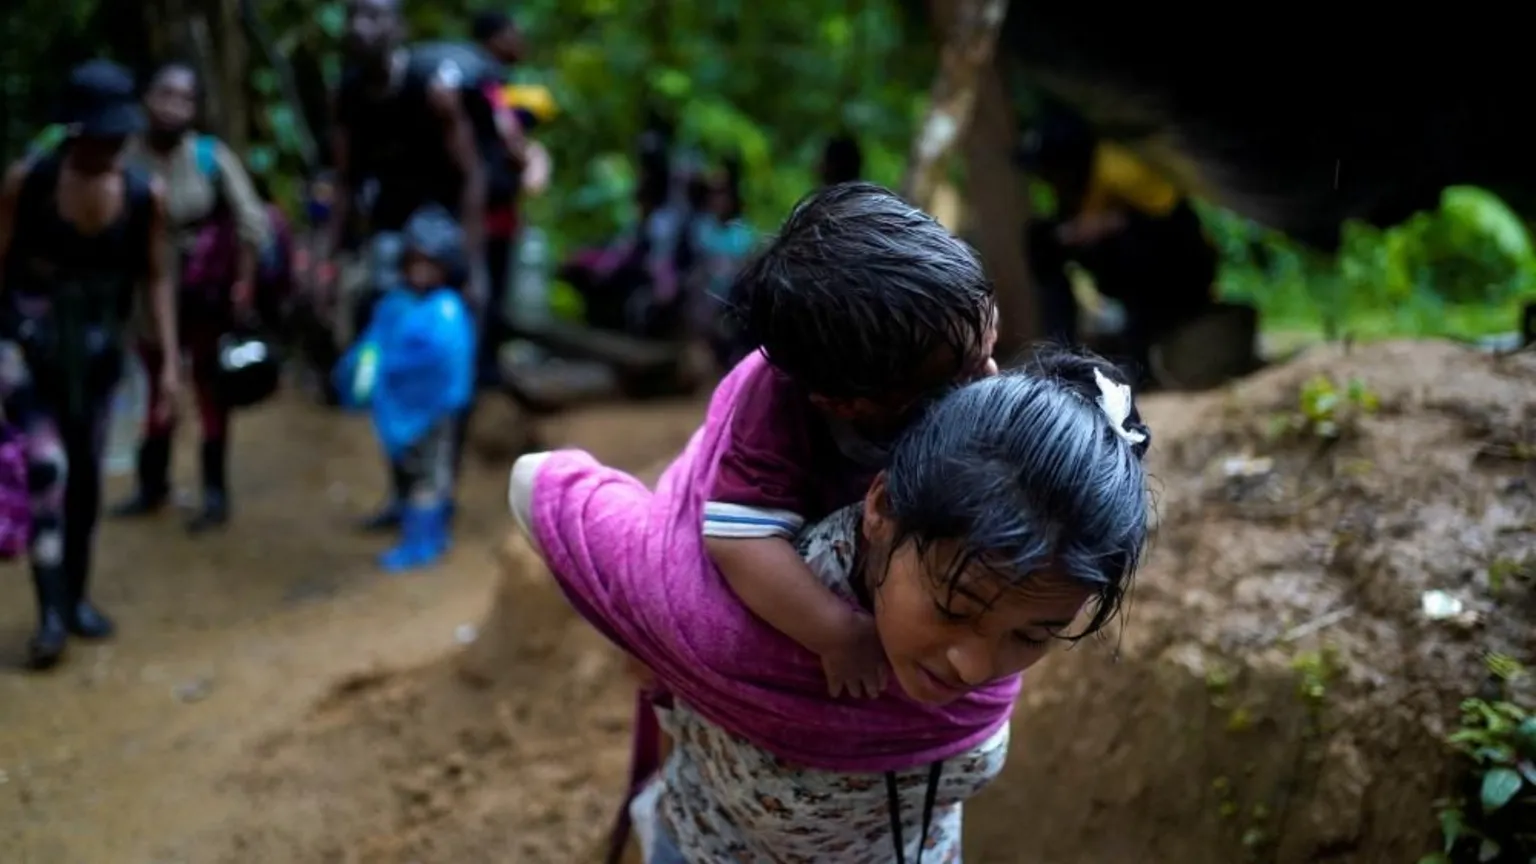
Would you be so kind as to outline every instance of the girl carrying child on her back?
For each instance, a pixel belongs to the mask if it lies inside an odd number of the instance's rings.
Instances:
[[[745,606],[773,627],[819,657],[831,694],[873,697],[884,691],[890,673],[870,616],[839,597],[810,570],[791,542],[802,527],[864,497],[896,437],[934,400],[958,385],[995,373],[996,312],[993,291],[973,250],[933,219],[882,187],[856,181],[828,187],[801,202],[769,246],[738,274],[730,299],[746,346],[752,348],[716,392],[733,394],[730,406],[710,405],[710,418],[724,417],[722,452],[688,493],[702,497],[703,550]],[[512,478],[511,499],[531,495],[540,455],[520,459]]]
[[[738,276],[732,298],[747,345],[758,347],[731,374],[747,377],[734,408],[728,440],[707,493],[702,529],[708,555],[743,603],[774,627],[820,657],[831,693],[875,697],[886,686],[887,666],[870,617],[838,597],[811,572],[790,541],[804,525],[863,498],[893,442],[929,402],[955,386],[997,371],[991,356],[997,335],[993,291],[974,252],[929,216],[880,186],[854,181],[818,191],[795,209],[769,247]]]

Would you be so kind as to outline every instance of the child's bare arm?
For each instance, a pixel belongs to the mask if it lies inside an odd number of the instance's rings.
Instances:
[[[851,607],[819,581],[788,540],[778,537],[750,538],[706,537],[706,548],[727,581],[747,607],[777,629],[820,657],[831,696],[838,696],[845,691],[854,696],[876,697],[885,689],[888,672],[883,650],[871,617]]]
[[[706,537],[706,549],[728,583],[748,608],[776,629],[818,655],[836,651],[856,624],[857,613],[818,580],[788,540],[778,537],[746,538]]]

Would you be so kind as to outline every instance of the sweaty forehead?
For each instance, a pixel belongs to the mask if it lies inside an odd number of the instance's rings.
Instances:
[[[983,568],[972,568],[949,585],[935,585],[936,592],[948,602],[985,609],[987,616],[1002,627],[1041,627],[1064,628],[1070,624],[1093,594],[1092,588],[1051,570],[1044,570],[1021,579],[1006,579]]]

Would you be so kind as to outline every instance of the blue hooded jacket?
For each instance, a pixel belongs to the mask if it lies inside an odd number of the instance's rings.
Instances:
[[[382,447],[392,459],[420,440],[437,423],[462,411],[472,401],[475,378],[476,329],[470,312],[457,291],[445,286],[422,293],[402,286],[389,291],[377,304],[370,325],[335,370],[338,388],[349,407],[369,407]],[[447,264],[454,259],[442,244],[443,218],[458,237],[457,228],[445,212],[425,211],[414,216],[405,231],[407,247]],[[428,236],[413,236],[412,227],[431,229]],[[428,217],[436,224],[424,226],[414,224]]]

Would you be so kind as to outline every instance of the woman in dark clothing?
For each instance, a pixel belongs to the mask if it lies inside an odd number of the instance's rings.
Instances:
[[[101,463],[112,395],[123,366],[124,328],[140,286],[151,292],[153,318],[163,345],[176,346],[174,299],[164,260],[164,199],[148,175],[123,167],[123,144],[142,125],[129,73],[114,64],[96,60],[75,69],[68,81],[65,114],[70,136],[57,151],[14,165],[6,175],[0,201],[0,380],[6,416],[26,437],[34,519],[30,555],[39,611],[38,627],[29,645],[28,665],[41,670],[57,663],[70,635],[93,639],[110,637],[114,625],[88,599],[91,555],[101,496]],[[161,398],[150,410],[168,417],[180,382],[175,364],[166,364],[158,382]]]

